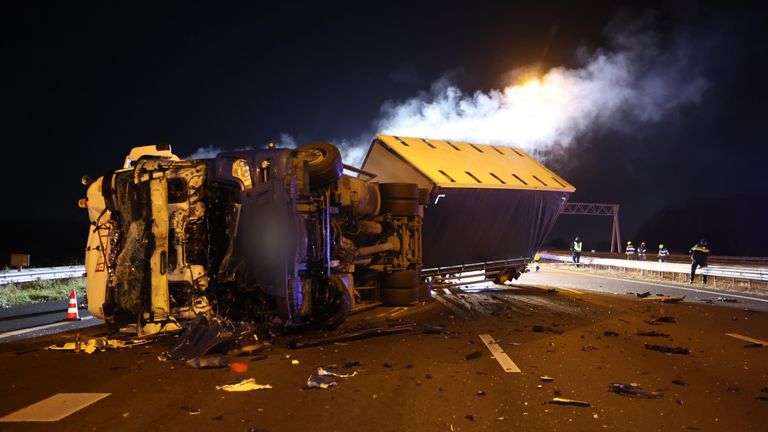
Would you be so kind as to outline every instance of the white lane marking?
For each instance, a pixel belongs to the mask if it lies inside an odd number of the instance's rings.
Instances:
[[[624,281],[670,288],[697,292],[709,294],[716,296],[725,296],[758,301],[764,302],[768,303],[768,299],[737,295],[729,292],[716,292],[705,290],[657,283],[650,281],[641,281],[629,279],[625,279],[579,272],[566,270],[559,270],[559,272],[565,272],[574,274],[578,274],[586,276],[601,278],[619,281]]]
[[[756,344],[759,344],[763,346],[768,346],[768,342],[767,342],[757,339],[752,338],[738,334],[732,333],[727,333],[724,335],[728,336],[742,340]]]
[[[479,337],[483,342],[497,361],[506,372],[511,373],[518,373],[522,371],[518,367],[509,357],[490,335],[486,334],[479,335]]]
[[[28,333],[47,329],[69,324],[78,321],[65,321],[61,322],[44,325],[12,331],[0,334],[0,339],[2,339],[19,335]],[[95,318],[92,316],[85,316],[80,320],[89,320]]]
[[[401,309],[397,311],[392,313],[391,314],[392,317],[396,316],[408,310],[407,308],[403,307],[398,309]]]
[[[0,418],[0,422],[53,422],[58,421],[110,395],[112,393],[60,393],[26,407]]]

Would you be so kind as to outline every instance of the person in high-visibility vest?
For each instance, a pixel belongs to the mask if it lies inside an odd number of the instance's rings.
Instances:
[[[582,243],[579,237],[577,236],[576,236],[572,244],[571,249],[573,262],[576,263],[577,267],[579,267],[580,257],[582,249]]]
[[[707,267],[707,262],[710,251],[707,240],[703,239],[691,248],[689,252],[691,253],[692,261],[690,283],[693,283],[695,275],[696,269],[699,267]],[[704,284],[708,283],[707,282],[707,275],[702,273],[702,279]]]
[[[646,258],[646,244],[645,242],[641,242],[637,249],[637,251],[638,259],[643,260],[647,259]]]
[[[670,254],[668,249],[666,248],[664,244],[659,244],[659,248],[657,256],[659,262],[666,262],[666,261]]]
[[[537,252],[535,255],[533,260],[535,265],[535,270],[538,272],[540,269],[540,262],[541,258],[539,253]]]
[[[628,260],[631,260],[635,258],[636,249],[631,241],[628,241],[626,247],[625,251]]]

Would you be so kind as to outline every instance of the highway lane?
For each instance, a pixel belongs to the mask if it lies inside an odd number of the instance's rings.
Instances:
[[[42,347],[73,340],[74,332],[0,345],[0,417],[56,394],[66,392],[110,394],[56,423],[0,422],[2,431],[73,430],[147,430],[362,431],[587,430],[764,430],[768,415],[768,353],[726,333],[768,341],[768,313],[741,304],[690,302],[675,304],[654,303],[613,292],[641,290],[626,282],[546,269],[539,273],[526,274],[512,286],[470,292],[456,288],[440,292],[432,302],[408,308],[378,308],[349,318],[341,330],[415,322],[417,330],[445,326],[447,334],[416,332],[291,351],[287,342],[324,336],[316,331],[276,338],[265,360],[247,361],[250,370],[240,375],[223,369],[199,370],[180,363],[158,361],[157,356],[174,342],[172,337],[164,337],[153,344],[92,354],[46,351]],[[338,386],[326,390],[306,389],[307,378],[320,366],[350,364],[358,375],[338,380]],[[612,382],[637,383],[643,390],[663,392],[660,399],[638,399],[610,392]],[[230,394],[215,387],[251,376],[260,384],[271,384],[273,389]],[[489,336],[521,372],[508,372],[485,343]],[[690,354],[667,354],[646,348],[646,344],[689,348]],[[550,404],[555,396],[587,402],[589,407]],[[83,337],[103,334],[103,327],[79,331]],[[674,323],[649,324],[663,315],[674,317]],[[637,334],[653,330],[668,335],[652,337]],[[586,290],[588,285],[607,293]],[[554,381],[541,381],[546,374]]]

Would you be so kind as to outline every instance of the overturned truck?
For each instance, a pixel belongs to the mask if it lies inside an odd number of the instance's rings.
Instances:
[[[315,325],[333,329],[355,308],[376,304],[407,305],[427,296],[421,280],[469,264],[487,266],[491,274],[519,274],[549,232],[573,187],[519,150],[472,144],[379,135],[372,143],[362,169],[343,165],[338,148],[325,142],[292,149],[273,148],[224,152],[210,159],[180,160],[166,145],[135,147],[126,158],[123,167],[93,181],[83,178],[88,190],[81,206],[87,208],[91,224],[85,256],[89,311],[116,328],[135,322],[144,334],[178,328],[179,322],[200,315],[214,315],[284,327]]]

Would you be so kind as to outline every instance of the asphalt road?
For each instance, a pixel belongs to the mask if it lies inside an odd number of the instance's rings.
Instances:
[[[436,296],[433,302],[408,308],[378,308],[349,318],[340,331],[415,322],[417,331],[320,347],[291,350],[287,342],[297,338],[302,341],[324,336],[314,331],[275,339],[266,359],[248,362],[249,370],[241,375],[222,369],[197,370],[182,363],[160,362],[157,357],[175,341],[168,336],[151,344],[91,354],[43,350],[46,346],[74,340],[73,332],[0,345],[0,417],[61,392],[108,393],[104,398],[55,423],[0,423],[1,431],[73,430],[168,431],[224,430],[233,431],[401,431],[548,430],[581,431],[610,430],[656,431],[679,430],[765,430],[768,416],[768,347],[749,347],[749,342],[725,335],[729,332],[768,342],[768,319],[764,301],[741,299],[736,303],[707,304],[697,298],[708,294],[690,292],[683,303],[665,304],[620,293],[651,291],[653,295],[673,289],[565,272],[546,266],[541,272],[524,275],[514,286],[470,292],[454,289]],[[307,379],[318,367],[351,363],[358,375],[339,379],[336,388],[306,389]],[[639,385],[642,390],[664,393],[658,400],[618,395],[609,389],[613,382]],[[478,335],[490,335],[522,372],[506,372]],[[252,377],[260,384],[271,384],[271,389],[232,394],[215,387]],[[690,354],[669,354],[645,348],[647,344],[689,348]],[[588,402],[588,408],[547,403],[556,397]],[[102,327],[80,330],[83,339],[104,332]],[[420,332],[434,326],[445,326],[446,335]],[[663,316],[674,316],[674,323],[649,323]],[[653,337],[636,334],[653,330],[669,335]],[[554,381],[541,381],[546,374]]]

